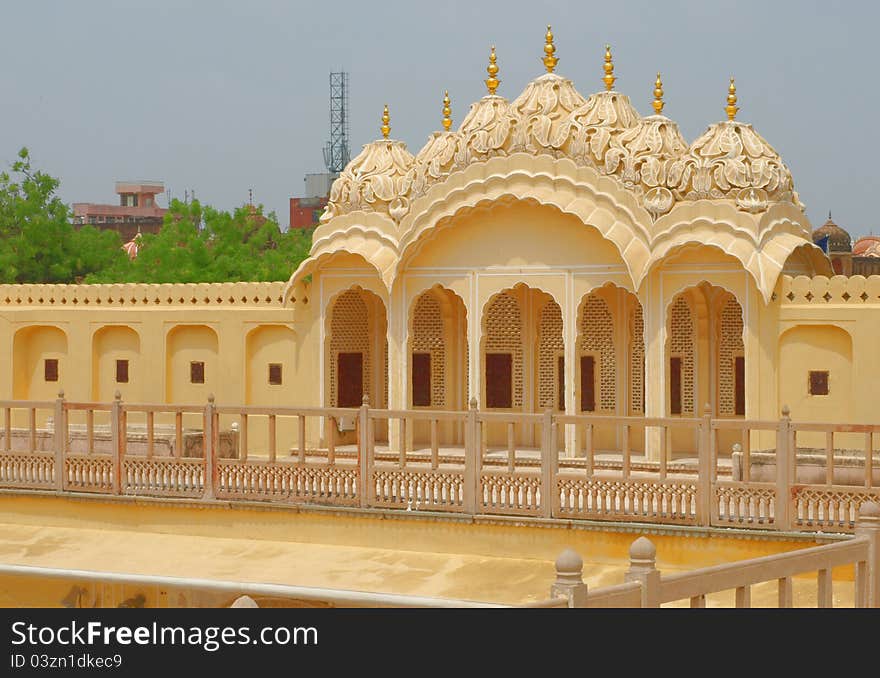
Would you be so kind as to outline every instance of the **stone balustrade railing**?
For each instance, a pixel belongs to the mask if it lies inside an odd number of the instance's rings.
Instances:
[[[0,488],[233,501],[262,501],[280,504],[318,504],[358,508],[542,519],[606,521],[787,531],[852,533],[860,504],[880,500],[878,484],[880,425],[792,422],[786,407],[780,419],[765,421],[712,417],[707,407],[701,417],[652,418],[479,411],[474,400],[465,411],[391,410],[369,408],[311,408],[217,405],[211,397],[205,405],[109,403],[70,402],[61,397],[47,402],[0,401],[4,424],[0,432]],[[823,450],[805,445],[815,440],[825,441]]]
[[[648,538],[641,536],[632,543],[629,553],[630,565],[624,576],[624,583],[590,590],[583,580],[583,561],[579,554],[567,548],[556,560],[556,580],[550,588],[551,599],[528,607],[552,607],[551,602],[563,600],[567,607],[654,608],[686,600],[692,609],[707,607],[707,596],[734,590],[734,605],[738,608],[751,608],[752,588],[765,583],[776,587],[778,608],[795,608],[794,577],[816,573],[815,603],[818,608],[834,607],[832,568],[853,567],[853,606],[857,608],[880,608],[880,504],[866,501],[859,509],[854,538],[840,542],[670,574],[662,574],[656,563],[657,549]]]
[[[867,277],[859,275],[851,276],[840,275],[829,277],[818,275],[813,277],[803,276],[792,277],[785,275],[780,278],[781,287],[779,297],[782,305],[823,304],[851,304],[855,305],[872,304],[880,304],[880,274]]]

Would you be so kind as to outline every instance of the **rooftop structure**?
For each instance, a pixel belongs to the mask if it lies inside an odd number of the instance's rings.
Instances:
[[[157,205],[156,196],[163,193],[165,189],[162,182],[151,181],[131,182],[116,182],[115,191],[119,198],[118,205],[90,203],[73,203],[74,223],[78,225],[89,224],[102,228],[117,230],[124,241],[131,241],[138,232],[156,233],[160,229],[166,209]]]

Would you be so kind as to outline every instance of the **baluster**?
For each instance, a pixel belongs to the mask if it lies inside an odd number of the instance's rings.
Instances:
[[[431,419],[431,468],[435,470],[438,468],[439,462],[438,430],[438,419]]]
[[[699,594],[701,595],[694,596],[690,598],[690,608],[706,608],[706,598],[705,594]]]
[[[743,466],[742,475],[743,482],[750,482],[750,468],[751,464],[750,459],[750,430],[744,427],[742,430],[742,437],[741,441],[742,451],[742,456],[741,458]]]
[[[149,410],[146,414],[147,442],[147,450],[146,455],[149,460],[154,456],[154,412]]]
[[[244,412],[240,413],[239,440],[239,458],[243,463],[248,461],[248,414]]]
[[[399,444],[400,448],[399,457],[399,464],[400,468],[406,468],[406,446],[407,424],[405,416],[399,419]]]
[[[668,467],[667,452],[668,448],[667,443],[668,426],[662,426],[660,432],[660,450],[659,475],[660,479],[666,479]]]
[[[125,455],[127,451],[127,410],[123,407],[120,412],[120,430],[119,441],[120,455]]]
[[[271,413],[268,417],[268,434],[269,456],[269,462],[273,464],[276,460],[276,415]]]
[[[306,457],[306,419],[304,415],[300,415],[297,417],[298,421],[298,445],[299,463],[305,463]]]
[[[36,451],[36,408],[29,408],[29,448],[32,453]],[[61,423],[60,422],[56,422],[56,426]]]
[[[585,468],[587,477],[591,476],[593,472],[593,457],[594,453],[593,446],[593,425],[588,422],[585,426]]]
[[[788,608],[794,606],[794,597],[792,593],[791,582],[791,577],[780,577],[778,581],[779,585],[779,607],[784,608]]]
[[[90,408],[86,412],[86,441],[87,443],[86,454],[94,454],[94,410]]]
[[[826,485],[833,485],[834,459],[833,436],[834,435],[833,430],[827,430],[825,437],[826,471]]]
[[[515,467],[515,425],[513,421],[507,423],[507,434],[508,468],[509,473],[514,473]]]
[[[327,437],[328,449],[327,462],[331,465],[335,463],[335,447],[336,425],[335,417],[327,417],[327,424],[328,428]]]
[[[865,488],[871,488],[873,484],[873,466],[872,431],[869,429],[865,434]]]
[[[180,458],[183,456],[183,438],[182,434],[183,426],[183,416],[182,411],[179,410],[175,412],[175,448],[173,456]]]
[[[751,603],[750,586],[736,587],[736,608],[751,608]]]
[[[818,592],[817,590],[818,606],[821,608],[829,608],[833,607],[831,569],[820,569],[818,572]]]

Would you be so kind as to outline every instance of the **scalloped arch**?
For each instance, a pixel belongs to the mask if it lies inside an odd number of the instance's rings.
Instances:
[[[302,279],[311,274],[322,265],[343,254],[353,255],[362,259],[366,265],[373,269],[390,295],[390,288],[388,272],[393,271],[393,267],[398,258],[396,247],[392,247],[385,239],[378,237],[373,232],[355,228],[327,239],[327,245],[318,251],[313,246],[313,253],[298,266],[284,287],[282,298],[288,300],[291,291]]]
[[[366,231],[374,231],[384,235],[394,242],[395,248],[398,243],[399,232],[396,224],[390,216],[377,212],[355,211],[335,217],[330,221],[317,227],[313,234],[313,244],[335,235],[335,234],[348,231],[351,227],[358,227]]]
[[[649,247],[651,223],[650,215],[638,203],[633,195],[612,178],[601,175],[590,167],[577,167],[571,160],[519,153],[470,165],[466,169],[452,174],[414,202],[410,213],[401,221],[400,256],[394,278],[398,275],[419,241],[442,221],[465,209],[508,197],[520,200],[533,200],[577,217],[586,225],[594,227],[617,247],[631,278],[639,275],[650,259]]]
[[[650,261],[643,274],[636,282],[639,286],[647,275],[675,249],[688,244],[712,246],[737,259],[752,276],[765,302],[769,302],[778,277],[792,251],[801,247],[818,248],[803,235],[810,231],[805,225],[803,216],[799,211],[781,206],[771,214],[765,214],[759,219],[730,205],[713,201],[698,201],[692,204],[684,204],[656,223],[663,229],[654,239]]]

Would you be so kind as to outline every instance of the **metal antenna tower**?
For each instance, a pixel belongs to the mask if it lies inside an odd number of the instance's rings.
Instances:
[[[329,173],[337,175],[342,171],[349,161],[350,157],[349,142],[348,87],[348,72],[343,72],[330,73],[329,83],[330,87],[330,140],[326,142],[324,149],[324,161]]]

